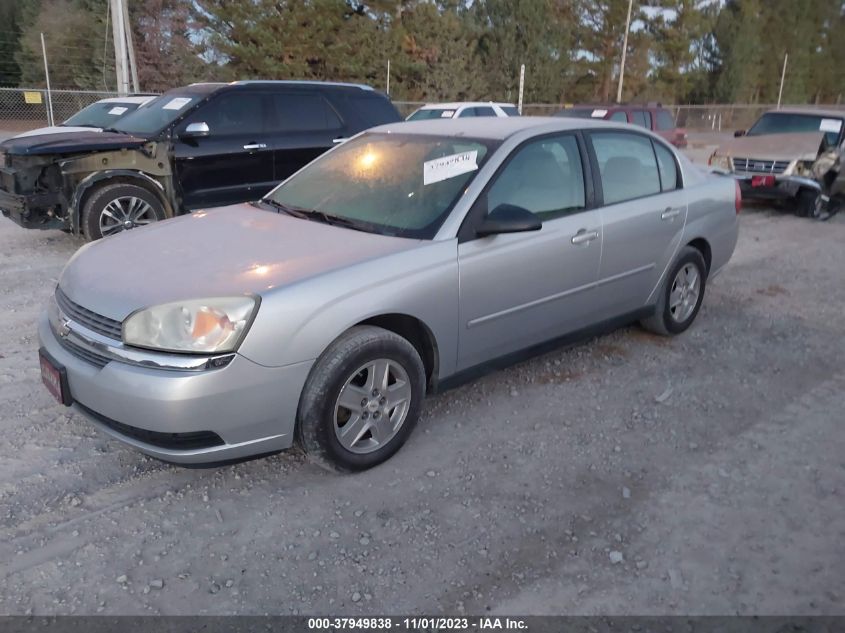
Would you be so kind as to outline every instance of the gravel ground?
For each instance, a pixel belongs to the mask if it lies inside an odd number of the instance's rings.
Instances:
[[[0,614],[159,614],[368,613],[845,614],[845,434],[842,429],[845,394],[843,311],[845,304],[845,217],[819,224],[759,208],[743,212],[740,243],[730,266],[710,284],[698,322],[684,336],[662,340],[632,326],[567,350],[558,350],[431,399],[409,444],[387,464],[356,476],[333,476],[309,464],[296,452],[210,470],[184,469],[154,461],[98,434],[80,417],[55,404],[40,383],[33,324],[61,269],[80,242],[61,233],[26,231],[0,219],[0,335],[5,341],[0,358]]]

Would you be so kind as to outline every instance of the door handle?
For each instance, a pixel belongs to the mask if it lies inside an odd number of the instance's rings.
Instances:
[[[661,215],[661,220],[671,220],[681,214],[681,210],[679,209],[667,208]]]
[[[592,231],[588,232],[584,229],[581,229],[576,235],[571,238],[571,244],[577,244],[588,243],[598,238],[600,234],[596,231]]]
[[[335,144],[339,144],[344,142],[348,140],[348,138],[336,138],[331,141]]]
[[[248,144],[245,144],[243,147],[244,150],[251,150],[264,149],[268,146],[267,145],[263,143],[252,143]]]

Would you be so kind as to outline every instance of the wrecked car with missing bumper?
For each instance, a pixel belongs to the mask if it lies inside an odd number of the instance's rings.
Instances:
[[[744,199],[791,200],[798,215],[817,218],[826,217],[845,201],[845,175],[842,171],[842,157],[845,146],[845,110],[785,109],[767,112],[747,131],[741,130],[734,133],[735,138],[716,149],[709,159],[710,166],[729,172],[739,181]]]
[[[334,145],[371,126],[400,120],[401,116],[386,96],[365,85],[322,82],[272,81],[240,81],[229,84],[205,83],[177,88],[145,104],[101,132],[72,132],[11,138],[0,145],[0,211],[24,228],[63,229],[93,240],[198,209],[259,199],[279,182]]]

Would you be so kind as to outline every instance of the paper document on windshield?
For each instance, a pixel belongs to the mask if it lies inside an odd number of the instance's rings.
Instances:
[[[423,166],[424,176],[424,186],[452,178],[478,169],[477,160],[478,150],[471,151],[450,155],[424,162]]]
[[[120,115],[124,114],[127,110],[129,108],[125,107],[112,107],[108,112],[108,114],[113,115]]]
[[[827,118],[821,120],[819,130],[825,132],[831,132],[836,133],[840,131],[842,127],[842,121],[837,119],[831,119]]]
[[[192,98],[186,98],[175,98],[171,100],[166,104],[161,109],[174,110],[180,110],[186,105],[191,102]]]

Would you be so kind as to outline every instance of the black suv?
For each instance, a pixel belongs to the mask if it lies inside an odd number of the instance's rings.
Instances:
[[[402,120],[400,114],[386,96],[365,85],[318,82],[280,81],[240,81],[229,84],[204,83],[171,90],[118,121],[102,132],[80,132],[8,139],[0,145],[0,211],[25,228],[57,228],[84,234],[89,241],[199,208],[254,200],[335,144],[369,127]]]

